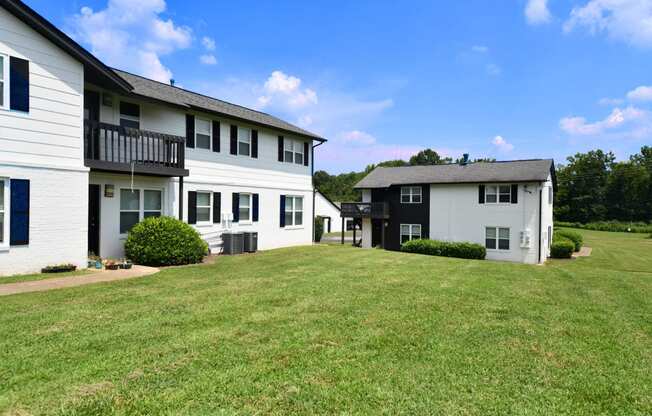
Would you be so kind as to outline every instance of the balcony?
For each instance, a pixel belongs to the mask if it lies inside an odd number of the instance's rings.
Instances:
[[[389,204],[385,202],[343,202],[341,205],[341,218],[360,218],[383,219],[389,218]]]
[[[185,138],[183,137],[130,128],[104,123],[85,120],[84,127],[84,149],[85,165],[93,170],[130,173],[145,175],[162,176],[170,177],[175,176],[188,176],[189,172],[185,167]]]

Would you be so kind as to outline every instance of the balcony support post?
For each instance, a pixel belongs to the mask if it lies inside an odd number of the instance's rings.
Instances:
[[[343,217],[342,220],[342,225],[341,240],[341,244],[344,245],[344,237],[345,231],[346,217]]]
[[[184,180],[183,176],[179,176],[179,188],[178,217],[180,221],[183,221],[183,198],[184,200],[183,187]]]

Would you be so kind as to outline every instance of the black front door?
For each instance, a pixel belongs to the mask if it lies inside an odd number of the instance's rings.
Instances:
[[[383,224],[383,220],[379,219],[372,219],[372,247],[383,246],[383,229],[382,231]]]
[[[100,185],[91,184],[89,187],[88,221],[88,249],[89,253],[93,253],[95,255],[99,255],[100,235]]]

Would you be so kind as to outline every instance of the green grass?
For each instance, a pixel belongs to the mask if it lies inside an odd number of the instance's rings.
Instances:
[[[340,232],[342,231],[338,231],[336,232],[324,233],[323,236],[326,237],[336,237],[340,238],[342,233]],[[345,237],[352,237],[353,235],[353,231],[345,231]],[[361,235],[361,233],[362,232],[358,231],[357,235]]]
[[[116,414],[320,414],[565,415],[648,415],[652,413],[652,242],[643,235],[583,232],[594,256],[537,266],[433,257],[332,245],[277,250],[246,256],[222,257],[213,265],[168,269],[150,277],[48,292],[3,297],[0,303],[0,413],[77,415]]]
[[[86,270],[78,270],[73,272],[51,273],[40,273],[34,274],[22,275],[0,276],[0,284],[14,283],[41,280],[53,278],[57,278],[74,276],[75,277],[89,274],[92,271]]]

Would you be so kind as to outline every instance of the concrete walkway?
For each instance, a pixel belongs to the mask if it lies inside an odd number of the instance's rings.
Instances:
[[[584,247],[581,247],[580,251],[572,254],[573,259],[574,258],[581,257],[587,257],[591,255],[592,249],[593,248],[582,246]]]
[[[41,280],[4,284],[0,285],[0,296],[31,292],[35,292],[86,285],[95,283],[122,280],[150,275],[159,271],[158,268],[134,265],[131,269],[107,270],[95,271],[94,269],[90,274],[57,278],[49,278]]]

